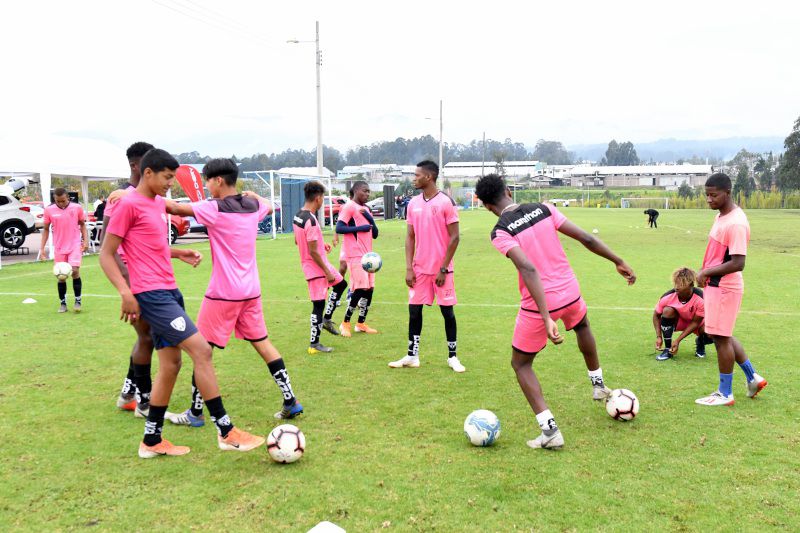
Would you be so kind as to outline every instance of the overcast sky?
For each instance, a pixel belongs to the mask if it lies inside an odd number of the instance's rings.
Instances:
[[[107,139],[123,147],[136,140],[146,140],[174,152],[195,150],[213,156],[314,148],[316,139],[314,44],[286,44],[287,39],[313,40],[315,19],[321,24],[323,143],[342,149],[375,141],[428,134],[438,135],[438,101],[444,100],[444,135],[447,142],[465,142],[482,137],[510,138],[532,146],[539,137],[571,144],[629,140],[643,142],[664,138],[705,139],[739,136],[787,135],[800,112],[800,9],[797,2],[617,1],[399,1],[395,2],[210,0],[131,0],[13,1],[0,2],[0,131],[0,135],[23,130]]]

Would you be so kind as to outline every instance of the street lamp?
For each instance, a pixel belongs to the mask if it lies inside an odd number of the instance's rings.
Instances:
[[[317,112],[317,173],[321,178],[323,170],[323,155],[321,113],[321,88],[320,79],[321,53],[319,45],[319,22],[316,20],[316,37],[314,41],[303,41],[295,39],[287,40],[287,44],[315,43],[316,49],[316,90]]]
[[[440,107],[439,120],[440,124],[439,139],[439,157],[438,163],[442,174],[444,173],[443,162],[443,102],[440,98]],[[429,117],[425,117],[426,120],[434,120],[433,118]]]

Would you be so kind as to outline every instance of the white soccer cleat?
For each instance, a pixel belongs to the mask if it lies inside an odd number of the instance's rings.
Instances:
[[[717,390],[705,397],[700,398],[695,400],[695,403],[700,405],[715,406],[729,406],[734,405],[734,399],[733,394],[726,396]]]
[[[420,366],[419,357],[417,356],[409,356],[407,355],[402,358],[396,361],[389,362],[388,366],[392,368],[417,368]]]
[[[559,429],[555,434],[548,437],[542,433],[535,439],[526,442],[528,446],[534,449],[555,449],[553,450],[561,449],[564,445],[564,439]]]
[[[612,391],[611,389],[604,385],[600,387],[593,386],[593,400],[598,401],[607,400]]]
[[[456,356],[448,358],[448,365],[454,372],[458,373],[462,373],[466,370],[459,360]]]
[[[754,377],[753,381],[747,383],[747,396],[750,398],[754,398],[762,390],[766,387],[768,383],[763,377],[756,373],[754,373]]]

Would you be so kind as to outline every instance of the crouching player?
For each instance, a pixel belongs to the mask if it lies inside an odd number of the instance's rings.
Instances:
[[[503,179],[494,173],[480,179],[476,184],[476,194],[487,209],[500,217],[491,234],[492,243],[498,251],[510,259],[518,270],[521,307],[517,315],[512,344],[512,362],[519,384],[535,415],[542,434],[527,443],[532,448],[563,448],[564,439],[544,399],[541,387],[532,366],[533,359],[546,345],[548,338],[557,344],[563,340],[554,321],[561,319],[567,330],[574,330],[579,348],[583,355],[592,387],[594,400],[605,400],[611,391],[604,383],[595,341],[588,321],[586,304],[581,295],[579,285],[565,254],[558,232],[575,239],[592,252],[614,263],[617,271],[631,286],[636,280],[633,270],[598,239],[572,223],[552,205],[539,203],[515,204]]]
[[[210,281],[198,315],[197,326],[203,337],[214,347],[225,349],[233,330],[237,338],[249,341],[267,365],[270,374],[283,395],[283,406],[274,416],[279,419],[293,418],[303,412],[303,407],[295,398],[284,360],[269,339],[263,315],[260,280],[256,259],[256,239],[259,221],[271,212],[271,207],[265,200],[250,192],[237,194],[238,167],[232,160],[220,158],[209,161],[204,167],[203,174],[212,199],[186,204],[181,204],[167,200],[167,211],[173,215],[192,216],[207,228],[210,243],[213,267]],[[203,400],[193,375],[191,408],[182,413],[167,417],[172,423],[197,427],[204,425]]]
[[[185,312],[182,295],[177,287],[170,258],[178,258],[192,265],[199,263],[201,255],[193,250],[169,249],[164,195],[174,182],[178,162],[164,150],[152,149],[143,156],[140,163],[142,177],[138,186],[120,201],[109,227],[100,256],[101,267],[122,298],[121,319],[133,321],[144,319],[150,326],[154,344],[159,356],[159,369],[152,388],[150,407],[145,425],[144,439],[138,451],[140,458],[151,458],[161,455],[185,455],[191,450],[187,447],[174,445],[161,437],[167,406],[181,366],[181,350],[186,351],[193,360],[196,380],[218,432],[218,445],[223,450],[247,451],[263,445],[265,439],[235,428],[224,408],[211,358],[211,348]],[[130,287],[123,276],[114,256],[122,243],[127,257]]]
[[[696,280],[694,271],[686,267],[681,267],[672,274],[673,289],[666,292],[660,299],[655,308],[653,315],[653,323],[656,333],[656,350],[660,353],[655,357],[660,362],[671,358],[677,354],[681,340],[693,333],[697,336],[695,343],[695,356],[699,358],[705,357],[705,346],[713,342],[704,332],[704,310],[703,291],[695,286]],[[680,336],[673,341],[672,337],[675,331],[681,331]]]

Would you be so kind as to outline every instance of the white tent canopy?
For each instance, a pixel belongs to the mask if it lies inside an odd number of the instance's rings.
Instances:
[[[0,139],[0,176],[25,176],[38,177],[45,206],[49,204],[52,176],[80,179],[82,187],[82,201],[88,210],[88,182],[99,180],[119,180],[129,178],[130,171],[124,149],[106,141],[82,138],[57,136],[16,136]]]

